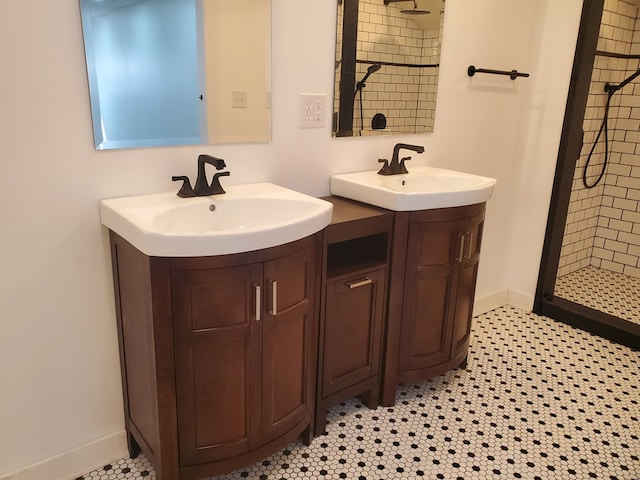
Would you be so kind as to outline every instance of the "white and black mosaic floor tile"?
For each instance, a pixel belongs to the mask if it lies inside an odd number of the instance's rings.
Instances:
[[[561,277],[557,279],[554,291],[555,295],[565,299],[624,319],[640,325],[640,279],[591,266],[588,266],[570,274]]]
[[[315,439],[310,448],[296,442],[264,461],[215,480],[345,479],[362,480],[395,479],[437,479],[468,480],[503,479],[552,480],[577,479],[640,480],[640,353],[561,323],[510,307],[504,307],[475,318],[468,367],[416,385],[406,385],[399,388],[396,407],[369,410],[354,399],[329,411],[327,434]],[[107,480],[156,477],[143,456],[133,460],[126,459],[89,474],[80,479]]]

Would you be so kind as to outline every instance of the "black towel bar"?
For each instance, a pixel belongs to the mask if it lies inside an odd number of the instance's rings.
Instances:
[[[467,73],[470,77],[475,75],[475,73],[484,73],[509,76],[513,81],[518,77],[527,77],[531,76],[527,73],[521,73],[516,70],[508,71],[495,70],[489,69],[476,68],[476,67],[472,65],[468,67]]]

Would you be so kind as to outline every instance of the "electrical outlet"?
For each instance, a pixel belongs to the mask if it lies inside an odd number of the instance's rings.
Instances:
[[[232,108],[247,108],[247,92],[245,91],[233,91],[232,93],[231,91],[232,99]]]
[[[326,94],[301,94],[301,128],[322,128],[325,126],[326,110]]]

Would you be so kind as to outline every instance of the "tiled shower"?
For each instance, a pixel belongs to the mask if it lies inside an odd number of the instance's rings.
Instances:
[[[604,8],[584,122],[584,144],[575,171],[558,272],[559,280],[583,269],[599,269],[625,276],[633,284],[640,284],[640,77],[615,93],[610,102],[608,127],[609,153],[605,174],[598,185],[590,189],[583,186],[583,173],[590,151],[602,124],[608,95],[604,87],[606,83],[618,84],[640,69],[640,24],[638,6],[631,0],[606,0]],[[587,184],[593,185],[602,170],[605,156],[604,131],[593,153],[587,172]]]

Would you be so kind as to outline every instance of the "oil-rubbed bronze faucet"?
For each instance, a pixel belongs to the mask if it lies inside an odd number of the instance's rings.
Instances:
[[[408,173],[404,162],[412,158],[410,157],[404,157],[399,162],[398,158],[400,149],[405,149],[414,151],[421,154],[426,150],[421,146],[399,143],[394,146],[392,159],[390,165],[386,159],[379,159],[378,163],[384,163],[382,168],[377,173],[381,175],[391,175],[404,174]]]
[[[221,172],[214,174],[210,185],[207,180],[205,166],[207,163],[213,165],[217,170],[221,170],[226,167],[225,160],[204,154],[198,156],[198,168],[195,188],[192,188],[188,177],[184,176],[173,176],[171,180],[178,181],[184,181],[177,195],[181,197],[186,197],[207,196],[219,194],[224,194],[225,192],[220,183],[219,177],[224,176],[229,176],[231,172]]]
[[[225,193],[219,181],[219,176],[229,176],[231,172],[216,173],[213,178],[211,184],[208,183],[206,175],[205,166],[207,163],[213,165],[217,170],[221,170],[226,167],[224,160],[222,159],[203,154],[198,156],[198,170],[196,183],[194,189],[196,196],[207,196],[215,194],[221,194]]]

